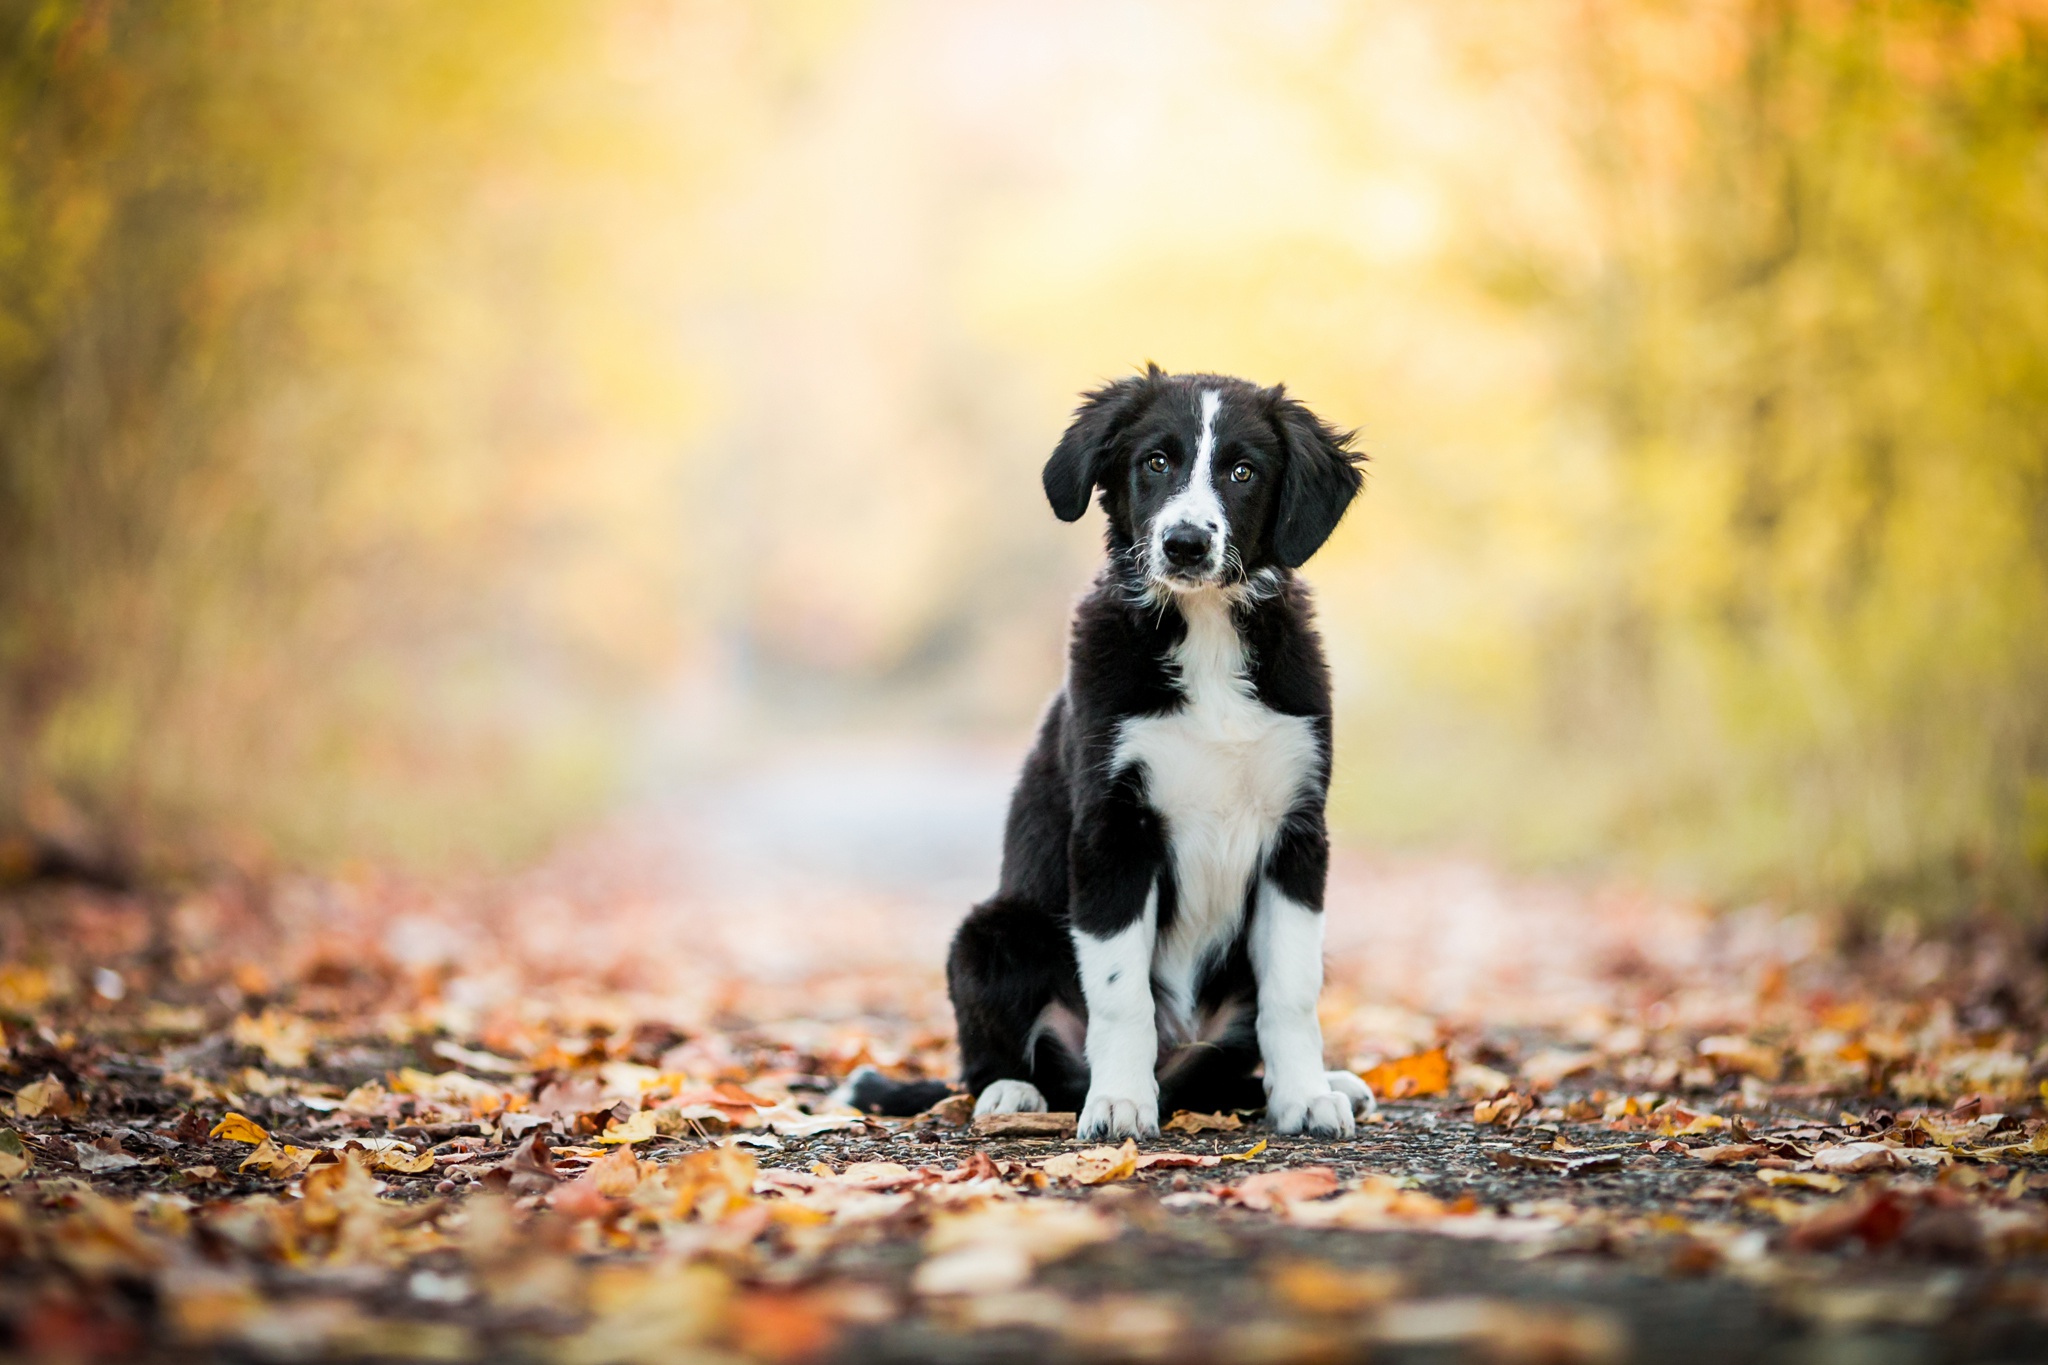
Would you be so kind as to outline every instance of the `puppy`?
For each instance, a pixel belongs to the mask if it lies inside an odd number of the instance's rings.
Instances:
[[[1328,676],[1305,585],[1293,573],[1324,543],[1361,487],[1360,458],[1340,434],[1283,391],[1215,375],[1166,375],[1156,367],[1088,394],[1044,469],[1043,487],[1057,517],[1074,522],[1098,493],[1107,518],[1108,561],[1074,616],[1066,682],[1046,713],[1010,804],[999,890],[967,916],[952,944],[948,973],[966,1085],[976,1096],[976,1115],[1078,1108],[1081,1138],[1156,1135],[1161,1112],[1263,1107],[1277,1132],[1352,1136],[1355,1104],[1371,1097],[1354,1075],[1324,1071],[1319,1023],[1332,714]],[[947,1092],[944,1083],[894,1083],[866,1070],[847,1089],[853,1103],[877,1113],[916,1113]]]

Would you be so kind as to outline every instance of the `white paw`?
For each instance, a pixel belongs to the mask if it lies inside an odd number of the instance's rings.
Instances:
[[[1326,1086],[1322,1089],[1275,1093],[1268,1096],[1267,1117],[1269,1125],[1280,1134],[1308,1133],[1320,1137],[1355,1137],[1355,1125],[1350,1097]]]
[[[1326,1078],[1333,1090],[1349,1099],[1352,1103],[1354,1114],[1376,1115],[1378,1111],[1376,1098],[1370,1086],[1354,1073],[1347,1071],[1331,1071],[1326,1073]]]
[[[993,1115],[1047,1111],[1047,1101],[1040,1091],[1029,1082],[1003,1078],[992,1083],[982,1091],[976,1101],[975,1114],[977,1118]]]
[[[1139,1137],[1156,1137],[1159,1133],[1157,1094],[1141,1098],[1118,1097],[1091,1090],[1078,1119],[1077,1137],[1084,1139]]]

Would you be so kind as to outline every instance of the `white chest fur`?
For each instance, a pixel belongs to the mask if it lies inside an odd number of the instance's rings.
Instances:
[[[1189,629],[1172,656],[1185,704],[1169,714],[1126,720],[1119,731],[1114,766],[1142,768],[1149,803],[1164,819],[1178,895],[1175,922],[1155,942],[1153,972],[1163,1022],[1189,1033],[1194,992],[1205,966],[1230,944],[1242,922],[1247,892],[1284,820],[1309,782],[1320,754],[1310,721],[1274,712],[1259,701],[1245,673],[1244,646],[1220,593],[1184,594],[1179,603]]]

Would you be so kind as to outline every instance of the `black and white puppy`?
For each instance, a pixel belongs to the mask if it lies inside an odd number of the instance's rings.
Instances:
[[[1162,1112],[1264,1107],[1275,1130],[1349,1136],[1366,1087],[1347,1072],[1325,1072],[1318,1019],[1328,845],[1324,812],[1331,757],[1331,690],[1306,588],[1293,572],[1325,542],[1361,486],[1349,440],[1277,388],[1214,375],[1168,375],[1154,368],[1088,394],[1043,471],[1044,490],[1061,520],[1080,519],[1097,489],[1107,517],[1108,562],[1075,614],[1065,687],[1050,705],[1011,801],[999,889],[956,932],[947,969],[967,1087],[977,1095],[976,1115],[1077,1108],[1082,1138],[1155,1134]],[[856,1077],[848,1096],[871,1111],[913,1114],[946,1092],[942,1083],[892,1083],[872,1072]]]

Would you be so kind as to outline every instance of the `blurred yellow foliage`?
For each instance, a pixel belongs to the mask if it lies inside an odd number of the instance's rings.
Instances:
[[[612,792],[628,761],[817,716],[1019,732],[1059,673],[1061,619],[1096,547],[1045,515],[1035,474],[1078,390],[1146,360],[1280,381],[1361,436],[1374,461],[1367,498],[1313,566],[1339,682],[1338,824],[1381,842],[1462,840],[1546,863],[1618,860],[1725,895],[1863,896],[1879,903],[2033,902],[2048,862],[2048,446],[2048,174],[2043,161],[2044,17],[2018,1],[1845,6],[1820,0],[1307,6],[609,3],[69,3],[5,5],[0,128],[0,841],[122,859],[459,855],[522,848]]]

